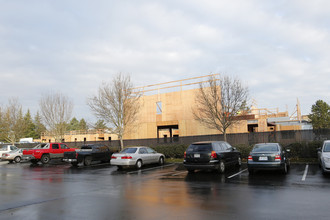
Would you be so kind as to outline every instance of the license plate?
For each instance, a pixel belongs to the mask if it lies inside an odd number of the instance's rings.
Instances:
[[[194,154],[194,158],[200,158],[200,154]]]
[[[268,159],[268,157],[259,157],[259,161],[267,161]]]

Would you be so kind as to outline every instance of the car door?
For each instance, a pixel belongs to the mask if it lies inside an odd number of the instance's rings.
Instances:
[[[233,159],[233,156],[232,147],[225,142],[222,142],[221,144],[224,149],[224,152],[222,153],[226,164],[231,164]]]
[[[229,153],[229,158],[228,160],[230,164],[233,164],[237,162],[238,158],[238,153],[235,149],[235,148],[230,145],[230,144],[226,142],[223,144],[225,144]]]
[[[152,149],[148,147],[147,149],[146,147],[148,154],[148,156],[150,160],[149,162],[152,163],[157,163],[159,159],[159,155]]]
[[[148,153],[146,149],[147,148],[139,148],[139,152],[138,152],[140,157],[142,160],[143,164],[148,164],[150,163],[150,159],[148,155]]]
[[[64,151],[60,149],[60,145],[58,144],[52,144],[52,148],[50,150],[50,157],[52,158],[56,158],[63,157],[64,152],[62,152]]]

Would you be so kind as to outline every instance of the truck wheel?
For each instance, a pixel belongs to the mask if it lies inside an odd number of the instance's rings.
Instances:
[[[16,163],[20,163],[21,161],[21,157],[17,156],[14,158],[14,160]]]
[[[91,165],[92,159],[90,156],[86,156],[84,159],[84,165],[87,166]]]
[[[50,156],[48,154],[44,154],[43,156],[42,154],[41,161],[43,164],[48,164],[50,160]]]

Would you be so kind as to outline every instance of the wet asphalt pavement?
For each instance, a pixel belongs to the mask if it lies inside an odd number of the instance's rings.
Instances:
[[[10,164],[0,161],[0,219],[162,219],[304,219],[330,219],[329,205],[330,201],[330,175],[323,176],[317,165],[292,165],[287,176],[277,172],[260,172],[250,177],[244,163],[240,169],[231,169],[223,175],[212,172],[197,172],[193,174],[189,174],[177,164],[168,164],[162,167],[150,166],[138,171],[132,169],[120,171],[108,164],[95,164],[90,167],[81,167],[75,168],[61,162],[53,162],[48,165],[42,165],[32,166],[28,163],[16,164]]]

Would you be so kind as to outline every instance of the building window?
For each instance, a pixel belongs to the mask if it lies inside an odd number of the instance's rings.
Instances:
[[[156,102],[156,110],[157,114],[162,114],[162,102],[160,101],[161,102]]]

